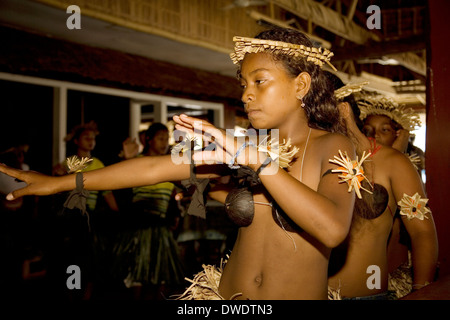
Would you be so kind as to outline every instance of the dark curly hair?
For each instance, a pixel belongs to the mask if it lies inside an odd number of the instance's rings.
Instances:
[[[66,148],[67,146],[66,153],[67,156],[72,155],[77,153],[78,146],[76,145],[75,140],[78,140],[85,131],[90,131],[94,132],[95,136],[99,135],[99,132],[98,127],[96,122],[92,120],[93,121],[87,122],[89,123],[80,124],[74,127],[71,131],[64,139],[67,143]]]
[[[158,132],[162,131],[169,132],[169,131],[168,127],[164,124],[162,123],[156,122],[149,126],[149,127],[145,132],[145,144],[143,152],[144,154],[148,152],[149,146],[149,141],[153,139]]]
[[[339,113],[336,107],[336,102],[334,96],[334,92],[330,87],[321,67],[309,61],[302,57],[296,57],[282,53],[272,52],[272,56],[275,61],[281,62],[289,75],[294,78],[298,76],[301,72],[308,72],[311,78],[311,84],[310,89],[303,99],[305,105],[304,109],[308,120],[309,127],[323,130],[331,132],[345,132],[339,120]],[[269,40],[279,41],[313,47],[313,44],[307,36],[298,30],[286,28],[273,28],[259,33],[255,38]]]
[[[353,113],[354,119],[358,128],[362,131],[364,124],[360,117],[361,112],[359,108],[356,100],[353,94],[351,94],[342,99],[343,102],[347,102],[350,106]],[[345,86],[344,82],[336,75],[328,71],[324,71],[325,75],[330,82],[331,87],[333,88],[333,92],[338,89],[339,89]]]
[[[385,188],[378,184],[374,183],[372,187],[364,180],[360,183],[367,189],[372,189],[372,193],[362,192],[362,200],[358,199],[355,201],[354,208],[355,215],[353,217],[354,219],[358,217],[366,219],[374,219],[381,215],[386,208],[388,202],[389,196]],[[353,119],[360,131],[361,129],[362,131],[363,123],[360,119],[360,110],[353,94],[351,94],[341,100],[350,104],[353,115]],[[325,70],[325,75],[334,91],[344,86],[344,82],[336,75]],[[354,135],[348,130],[346,130],[346,135],[352,139]],[[360,151],[358,156],[362,156]],[[367,164],[363,164],[364,168]]]

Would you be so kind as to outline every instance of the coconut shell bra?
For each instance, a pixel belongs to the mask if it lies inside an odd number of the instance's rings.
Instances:
[[[242,227],[248,226],[252,223],[254,215],[254,205],[253,194],[251,189],[261,184],[260,180],[256,173],[250,168],[242,165],[240,168],[232,171],[232,177],[238,186],[230,191],[225,202],[225,209],[228,216],[237,226]],[[287,231],[296,232],[300,232],[303,230],[287,216],[278,206],[275,202],[270,203],[263,203],[272,207],[272,216],[275,222],[281,227]]]
[[[252,222],[255,214],[252,188],[256,187],[262,184],[256,172],[246,166],[241,166],[236,170],[232,170],[231,175],[237,187],[230,191],[225,201],[225,211],[234,224],[240,227],[244,227],[249,226]],[[360,200],[355,201],[355,214],[365,219],[374,219],[381,215],[385,210],[387,206],[389,197],[387,190],[381,185],[377,184],[373,184],[372,194],[367,194]],[[194,184],[196,189],[192,197],[192,201],[188,209],[188,213],[202,218],[206,218],[205,204],[206,200],[204,195],[209,183],[209,179],[197,179],[195,172],[195,166],[191,164],[191,176],[189,180],[182,182],[188,188]],[[278,225],[287,231],[298,232],[303,230],[287,216],[275,202],[261,204],[271,206],[273,219]],[[333,172],[331,169],[324,173],[322,177]]]
[[[245,227],[251,224],[254,216],[254,211],[253,194],[250,189],[262,183],[259,178],[253,170],[246,166],[242,166],[238,169],[232,171],[232,177],[234,181],[238,186],[229,192],[225,201],[225,209],[228,216],[238,227]]]
[[[233,172],[232,178],[237,182],[238,186],[230,191],[225,202],[225,209],[228,216],[237,226],[242,227],[249,226],[252,222],[254,215],[254,205],[253,194],[251,188],[261,184],[260,179],[252,169],[243,166]],[[362,218],[370,220],[379,217],[387,208],[389,196],[387,191],[383,186],[378,184],[373,184],[373,194],[366,193],[362,200],[355,200],[355,213]],[[281,227],[287,231],[295,232],[299,232],[303,230],[285,214],[274,201],[273,203],[266,203],[272,207],[272,215],[275,222]],[[322,175],[324,176],[332,172],[329,170]]]

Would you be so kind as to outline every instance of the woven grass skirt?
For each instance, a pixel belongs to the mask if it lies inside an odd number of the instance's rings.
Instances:
[[[149,284],[156,285],[164,283],[170,285],[182,285],[184,282],[184,272],[182,263],[180,258],[178,245],[169,227],[160,225],[138,230],[121,232],[119,239],[114,249],[115,259],[114,269],[116,275],[121,275],[126,286],[130,287],[138,285],[145,285]]]

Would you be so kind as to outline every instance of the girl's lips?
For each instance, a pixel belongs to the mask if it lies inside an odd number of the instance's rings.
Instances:
[[[259,113],[261,111],[259,110],[254,109],[252,110],[247,110],[247,113],[248,117],[254,116],[255,115]]]

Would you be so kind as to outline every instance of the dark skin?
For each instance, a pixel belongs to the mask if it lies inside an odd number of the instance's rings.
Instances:
[[[400,128],[396,128],[392,121],[389,117],[382,115],[369,115],[364,121],[363,133],[368,137],[374,138],[378,144],[392,147],[402,152],[405,151],[408,143],[409,133],[407,130]]]
[[[300,149],[298,158],[306,146],[306,139],[310,136],[304,164],[299,157],[287,171],[279,169],[274,163],[268,165],[260,176],[264,189],[254,195],[254,201],[268,203],[274,199],[281,208],[303,231],[299,233],[291,232],[287,233],[277,225],[272,216],[270,207],[266,205],[255,205],[255,214],[251,226],[240,228],[234,247],[223,272],[219,288],[220,294],[226,299],[233,297],[240,299],[327,299],[327,267],[331,249],[343,241],[348,234],[353,210],[354,192],[348,192],[346,184],[340,184],[337,174],[322,175],[329,169],[335,169],[336,165],[329,162],[340,151],[348,153],[350,157],[355,158],[355,150],[350,140],[342,135],[308,128],[306,115],[297,96],[304,97],[310,89],[310,75],[304,72],[293,78],[286,71],[281,63],[273,60],[269,53],[248,54],[244,59],[241,70],[243,91],[242,99],[245,109],[254,128],[278,129],[280,140],[290,138],[292,143]],[[86,189],[114,189],[153,184],[164,181],[175,181],[189,178],[189,163],[176,164],[169,155],[128,160],[84,175]],[[216,167],[217,163],[228,163],[237,150],[237,140],[205,121],[185,116],[175,116],[176,128],[193,134],[194,130],[206,140],[212,133],[217,148],[213,151],[198,152],[194,156],[200,177],[217,178],[220,174]],[[33,194],[43,195],[73,189],[75,185],[75,177],[54,178],[35,173],[26,173],[0,166],[1,171],[24,180],[28,183],[28,187],[14,192],[9,198]],[[248,146],[235,161],[239,164],[248,166],[255,171],[259,168],[268,155]],[[298,181],[303,167],[302,182]]]
[[[334,288],[340,288],[342,296],[346,297],[367,296],[387,291],[387,277],[389,272],[386,247],[393,223],[393,215],[399,201],[403,198],[404,194],[413,195],[417,192],[423,198],[427,198],[420,178],[408,158],[400,152],[388,146],[382,146],[365,164],[366,176],[372,181],[385,187],[389,194],[388,208],[377,218],[369,220],[356,216],[351,229],[346,243],[348,250],[345,263],[339,272],[328,279],[330,286]],[[437,260],[438,247],[436,231],[432,215],[428,213],[427,219],[421,220],[415,218],[409,219],[402,215],[402,220],[412,240],[412,256],[414,272],[413,284],[423,284],[433,281]],[[341,103],[339,107],[341,115],[352,135],[356,146],[360,153],[370,150],[371,146],[369,141],[357,127],[348,103]],[[381,288],[369,288],[366,283],[369,276],[366,269],[372,265],[380,267]]]
[[[369,115],[364,121],[363,131],[365,135],[376,139],[377,144],[391,147],[403,153],[406,151],[408,145],[409,133],[407,130],[401,128],[396,130],[399,126],[394,123],[389,117],[381,115]],[[400,231],[402,226],[402,222],[401,218],[396,218],[393,224],[388,244],[388,257],[389,273],[394,271],[402,264],[408,262],[408,247],[400,242]]]
[[[92,152],[95,149],[97,132],[93,130],[87,129],[80,134],[78,138],[74,139],[74,143],[77,147],[77,156],[80,158],[91,158]],[[119,210],[117,202],[112,192],[106,192],[103,196],[110,209],[114,211],[118,211]],[[55,175],[65,175],[66,173],[65,164],[58,164],[53,170]]]

